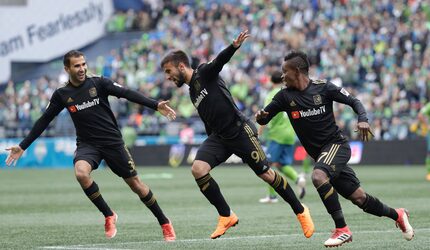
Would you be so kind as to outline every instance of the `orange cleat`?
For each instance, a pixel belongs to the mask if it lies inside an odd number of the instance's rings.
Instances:
[[[116,226],[115,224],[118,219],[118,216],[114,211],[112,216],[105,217],[105,236],[110,239],[111,238],[115,237],[115,236],[117,232]]]
[[[310,238],[313,235],[314,231],[314,224],[311,217],[308,207],[303,204],[304,210],[302,213],[298,214],[297,215],[297,219],[298,219],[300,223],[304,234],[306,238]]]
[[[344,244],[345,243],[352,242],[352,233],[349,229],[348,226],[346,226],[342,228],[337,228],[334,230],[333,231],[331,237],[327,240],[325,241],[324,246],[327,247],[338,247]]]
[[[169,223],[168,223],[161,225],[162,231],[164,238],[164,240],[169,242],[171,241],[175,241],[176,237],[176,235],[172,224],[169,219]]]
[[[224,235],[227,230],[231,227],[233,227],[238,224],[239,220],[235,213],[231,211],[230,216],[227,217],[219,216],[218,223],[216,230],[212,233],[211,238],[214,239],[218,238],[223,235]]]

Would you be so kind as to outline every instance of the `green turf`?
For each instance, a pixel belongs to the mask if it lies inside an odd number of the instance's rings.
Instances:
[[[229,230],[226,235],[216,240],[210,240],[209,236],[215,228],[217,220],[216,210],[204,199],[187,167],[179,168],[160,167],[156,168],[141,168],[139,172],[146,183],[150,185],[162,208],[174,224],[178,240],[173,243],[166,243],[162,241],[161,231],[154,217],[129,189],[123,181],[108,170],[102,169],[97,170],[92,174],[99,186],[104,197],[119,216],[117,237],[110,240],[104,238],[103,217],[84,195],[75,179],[73,170],[9,170],[5,168],[0,169],[0,249],[257,249],[324,249],[322,244],[328,237],[333,228],[333,224],[312,185],[308,182],[308,191],[304,201],[310,207],[316,227],[316,232],[311,239],[307,239],[302,235],[300,227],[289,206],[282,202],[275,204],[259,204],[258,199],[266,195],[267,187],[246,167],[229,167],[223,166],[212,171],[212,176],[216,179],[232,209],[236,212],[240,219],[239,225]],[[425,167],[354,167],[365,190],[393,207],[407,207],[411,213],[411,222],[416,230],[416,237],[410,242],[403,240],[400,232],[389,218],[379,218],[366,214],[346,200],[341,198],[345,216],[354,236],[354,241],[341,247],[345,249],[429,249],[430,243],[430,182],[425,182]]]

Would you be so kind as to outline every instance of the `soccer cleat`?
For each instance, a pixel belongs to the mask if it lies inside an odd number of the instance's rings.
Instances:
[[[345,243],[352,242],[352,233],[349,229],[348,226],[346,226],[342,228],[336,228],[336,229],[332,231],[332,234],[330,238],[324,242],[324,246],[327,247],[337,247],[342,245]]]
[[[259,198],[259,202],[262,203],[277,203],[278,201],[279,200],[275,197],[277,196],[273,197],[268,196],[260,199]]]
[[[239,220],[235,213],[231,211],[230,216],[227,217],[219,216],[218,223],[216,230],[212,233],[211,238],[214,239],[218,238],[223,235],[224,235],[227,230],[231,227],[233,227],[238,224]]]
[[[164,238],[164,240],[169,242],[170,241],[175,241],[176,237],[176,235],[172,224],[169,219],[169,223],[168,223],[161,225],[162,231]]]
[[[298,219],[300,223],[304,234],[306,238],[310,238],[313,235],[314,231],[314,224],[311,217],[308,207],[303,204],[304,210],[302,213],[298,214],[297,215],[297,219]]]
[[[299,174],[296,184],[297,184],[297,191],[299,195],[299,199],[303,199],[306,193],[305,189],[306,183],[306,181],[304,173],[300,173],[302,174]]]
[[[430,181],[430,174],[429,172],[426,176],[426,180],[429,181]]]
[[[412,227],[409,222],[409,213],[406,209],[402,208],[397,208],[399,209],[395,209],[398,215],[398,219],[396,221],[396,227],[400,228],[402,232],[404,239],[408,240],[409,242],[414,236],[414,231]]]
[[[113,214],[114,215],[105,217],[105,236],[110,239],[111,238],[115,237],[115,236],[117,232],[116,226],[115,224],[118,219],[118,216],[114,211]]]

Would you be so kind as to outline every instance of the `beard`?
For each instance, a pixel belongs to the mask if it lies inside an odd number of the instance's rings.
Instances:
[[[86,72],[87,74],[86,69],[84,72],[83,79],[79,79],[82,77],[77,75],[79,74],[70,75],[70,79],[75,83],[83,83],[85,81],[86,77]]]
[[[186,80],[185,79],[185,74],[181,72],[179,72],[177,79],[177,81],[175,81],[176,86],[179,88],[183,86]]]

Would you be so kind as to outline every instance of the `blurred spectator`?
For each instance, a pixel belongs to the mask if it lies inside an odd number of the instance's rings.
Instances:
[[[96,73],[111,77],[119,83],[146,93],[156,99],[170,99],[172,105],[178,112],[178,119],[191,119],[196,116],[196,111],[187,98],[187,88],[182,88],[172,96],[170,83],[165,81],[159,65],[160,58],[172,48],[192,48],[193,68],[201,61],[208,61],[231,41],[225,39],[235,36],[242,27],[248,27],[252,35],[252,41],[243,45],[240,51],[221,72],[223,78],[232,84],[230,88],[237,104],[244,113],[250,117],[262,104],[262,97],[267,91],[267,78],[274,68],[278,68],[286,52],[292,49],[302,49],[309,55],[312,64],[310,78],[326,78],[336,84],[345,88],[359,98],[369,112],[370,123],[375,128],[375,140],[389,140],[409,138],[416,136],[407,129],[416,122],[416,116],[423,103],[429,102],[430,92],[430,6],[428,1],[419,0],[385,1],[358,0],[350,1],[282,1],[278,0],[256,1],[231,0],[225,1],[152,1],[145,1],[146,7],[140,11],[118,12],[112,16],[106,28],[110,32],[143,31],[140,40],[127,42],[123,46],[95,59]],[[59,82],[44,78],[17,84],[9,82],[0,101],[6,109],[0,115],[5,136],[15,136],[19,133],[24,133],[46,105],[53,90],[58,87]],[[137,110],[119,101],[114,109],[122,126],[130,119],[139,121],[135,127],[138,134],[166,134],[166,121],[159,116],[146,116],[147,110]],[[356,120],[354,114],[349,108],[338,108],[336,115],[343,130],[354,140]],[[196,134],[203,134],[204,130],[198,122],[192,125]],[[64,82],[64,73],[58,77]]]
[[[182,122],[182,127],[179,133],[179,138],[181,143],[184,144],[193,144],[194,142],[194,130],[190,125],[188,122],[184,122],[183,124]]]
[[[135,142],[137,138],[137,133],[135,129],[131,124],[126,124],[128,125],[123,126],[121,130],[122,135],[124,142],[127,147],[127,148],[132,149],[134,146]]]

